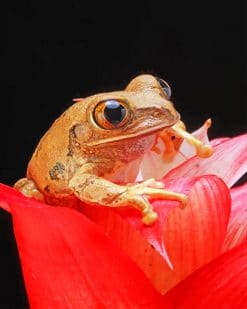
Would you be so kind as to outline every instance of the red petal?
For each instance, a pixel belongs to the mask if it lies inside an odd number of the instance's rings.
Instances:
[[[222,180],[215,176],[205,176],[197,179],[181,179],[166,184],[166,188],[174,191],[183,192],[190,189],[189,195],[190,203],[184,210],[177,208],[173,209],[177,204],[177,202],[165,201],[157,201],[153,202],[153,206],[159,214],[159,219],[153,226],[147,227],[141,224],[140,217],[136,213],[128,211],[128,212],[116,214],[113,210],[104,208],[95,208],[87,205],[85,209],[87,215],[93,220],[102,226],[107,233],[119,244],[147,275],[159,291],[163,293],[193,271],[205,263],[211,260],[220,253],[226,231],[230,210],[230,201],[229,190],[225,185]],[[171,269],[144,240],[144,238],[162,255],[165,257],[167,252],[174,269]],[[119,214],[131,224],[120,218]]]
[[[91,219],[99,225],[102,226],[106,234],[118,244],[136,264],[140,267],[156,288],[158,290],[163,294],[167,289],[166,276],[167,272],[170,272],[170,268],[165,260],[152,245],[152,239],[146,240],[140,231],[139,231],[126,220],[126,215],[121,216],[120,214],[112,209],[88,205],[84,205],[84,209],[83,212]],[[156,236],[160,239],[160,235],[153,234],[154,242],[157,242]],[[150,232],[150,237],[152,234],[152,228],[146,227]],[[138,214],[134,213],[134,214],[140,222]],[[128,216],[131,216],[130,212]]]
[[[163,242],[163,228],[170,210],[179,206],[179,202],[166,200],[153,200],[151,202],[155,210],[159,215],[159,219],[151,226],[147,226],[142,223],[140,213],[134,209],[115,209],[82,204],[82,209],[80,210],[95,222],[103,226],[105,231],[110,234],[115,240],[122,241],[129,244],[129,239],[127,242],[126,236],[139,231],[146,240],[169,262]],[[166,183],[166,189],[187,194],[196,180],[192,178],[182,178],[178,180]],[[123,219],[131,224],[121,223],[122,219]],[[127,226],[119,228],[119,224]],[[126,233],[126,228],[129,231]]]
[[[225,236],[230,213],[231,204],[230,199],[229,190],[221,179],[216,176],[205,176],[200,178],[191,189],[189,195],[190,204],[182,211],[178,209],[174,209],[169,216],[167,222],[164,226],[164,239],[166,248],[174,269],[169,275],[171,282],[173,286],[192,272],[213,259],[220,254]]]
[[[141,271],[137,267],[112,241],[101,232],[99,228],[80,213],[69,208],[49,206],[26,198],[21,199],[16,195],[15,190],[0,185],[0,200],[6,202],[11,209],[15,234],[19,251],[26,286],[31,307],[36,308],[155,308],[169,308],[169,303],[158,294]],[[12,190],[13,195],[9,196]]]
[[[234,188],[231,190],[232,204],[232,208],[226,236],[223,250],[226,251],[240,244],[247,239],[247,182],[245,184],[239,187]]]
[[[232,138],[214,146],[214,154],[210,158],[204,159],[200,158],[197,156],[193,157],[180,165],[176,168],[172,170],[165,176],[164,180],[176,179],[180,177],[187,176],[198,176],[208,174],[214,174],[222,178],[228,185],[228,186],[232,186],[247,170],[247,133],[238,137]]]
[[[172,300],[175,308],[183,309],[194,308],[206,309],[210,308],[211,309],[228,308],[241,309],[246,308],[247,302],[247,243],[237,247],[226,253],[190,276],[169,292],[166,296]]]
[[[5,185],[0,183],[0,207],[5,210],[9,212],[11,211],[9,205],[10,202],[11,204],[11,201],[15,201],[16,199],[23,200],[24,196],[18,191],[17,190]]]

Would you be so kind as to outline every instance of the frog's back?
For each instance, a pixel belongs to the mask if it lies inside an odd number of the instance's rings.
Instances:
[[[28,165],[27,172],[27,178],[33,180],[38,189],[45,197],[48,202],[55,203],[49,200],[58,198],[60,201],[60,198],[64,199],[72,195],[71,191],[68,187],[69,175],[72,171],[73,167],[70,164],[71,159],[69,155],[70,135],[71,128],[79,119],[75,116],[80,112],[77,103],[73,105],[58,118],[42,138],[36,148]]]

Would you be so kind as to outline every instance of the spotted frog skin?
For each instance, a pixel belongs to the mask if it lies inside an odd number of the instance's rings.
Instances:
[[[158,135],[162,132],[171,130],[174,125],[178,125],[180,116],[169,99],[170,93],[170,87],[162,80],[158,79],[151,75],[140,75],[133,79],[124,90],[97,94],[83,99],[79,99],[56,120],[40,141],[28,165],[26,178],[22,178],[14,186],[24,194],[46,202],[53,205],[64,205],[74,207],[80,201],[101,206],[114,207],[134,207],[142,213],[142,223],[149,225],[156,221],[157,215],[147,198],[155,198],[177,200],[184,206],[187,201],[187,195],[168,191],[163,188],[163,184],[153,179],[149,179],[141,183],[135,183],[138,172],[139,165],[144,154],[153,147]]]

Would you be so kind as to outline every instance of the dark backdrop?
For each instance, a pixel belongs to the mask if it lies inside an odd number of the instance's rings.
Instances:
[[[199,1],[193,4],[186,1],[164,1],[160,2],[144,1],[138,5],[134,3],[128,6],[125,1],[108,4],[103,1],[96,5],[93,1],[71,0],[56,2],[52,1],[47,5],[29,1],[10,1],[7,11],[7,40],[4,46],[4,82],[6,97],[1,106],[1,121],[0,182],[11,184],[24,175],[27,163],[37,142],[51,124],[71,103],[72,98],[125,87],[130,79],[139,73],[151,73],[166,79],[172,87],[174,101],[189,129],[193,130],[209,117],[213,118],[213,126],[210,131],[211,137],[220,136],[231,136],[246,131],[246,97],[244,88],[246,64],[244,40],[243,11],[241,1],[230,3],[211,1]],[[7,307],[21,308],[27,306],[12,229],[10,216],[2,211],[0,218],[1,233],[0,238],[1,294],[0,303]]]

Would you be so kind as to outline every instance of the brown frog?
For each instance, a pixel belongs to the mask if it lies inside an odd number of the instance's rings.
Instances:
[[[210,155],[210,146],[202,144],[191,137],[180,124],[180,117],[170,100],[170,88],[166,82],[151,75],[140,75],[132,80],[124,90],[98,94],[83,99],[79,99],[55,121],[40,141],[28,165],[27,172],[27,178],[20,179],[15,185],[24,195],[31,196],[54,205],[76,206],[78,201],[111,207],[122,207],[126,206],[133,207],[141,211],[143,223],[148,225],[153,223],[158,218],[147,197],[181,201],[181,206],[186,206],[187,196],[183,194],[165,190],[162,183],[151,179],[138,183],[134,183],[138,172],[139,165],[144,154],[153,147],[158,135],[163,131],[163,141],[170,147],[176,143],[170,140],[175,135],[182,140],[184,137],[193,142],[204,157]]]

